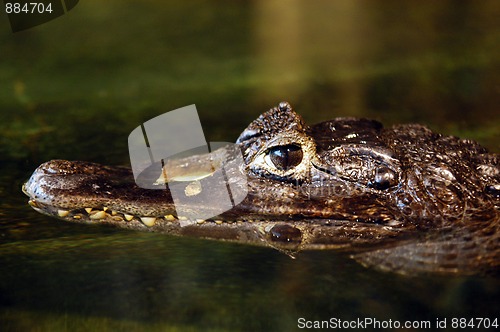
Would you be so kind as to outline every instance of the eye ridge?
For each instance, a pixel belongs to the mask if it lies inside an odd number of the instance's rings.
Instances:
[[[295,167],[300,164],[303,158],[303,152],[301,146],[296,144],[289,144],[285,145],[275,146],[268,149],[267,153],[271,161],[276,168],[282,171],[287,171]]]

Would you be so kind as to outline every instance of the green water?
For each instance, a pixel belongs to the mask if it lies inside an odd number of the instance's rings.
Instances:
[[[440,2],[430,4],[359,1],[292,1],[285,6],[275,1],[192,1],[188,3],[168,1],[84,1],[60,18],[30,30],[12,34],[7,17],[0,13],[0,325],[2,331],[125,331],[206,330],[223,331],[246,330],[298,330],[298,319],[316,320],[368,318],[433,322],[446,318],[450,329],[452,318],[499,317],[500,282],[496,277],[402,276],[365,269],[339,252],[303,252],[295,260],[273,249],[125,231],[111,228],[69,224],[37,214],[27,204],[20,185],[41,162],[56,158],[94,161],[109,164],[128,164],[127,136],[140,123],[163,113],[193,103],[197,105],[207,141],[234,141],[242,129],[262,112],[286,99],[311,123],[339,116],[373,117],[387,124],[419,121],[440,132],[475,139],[493,151],[499,151],[500,125],[500,30],[498,1]]]

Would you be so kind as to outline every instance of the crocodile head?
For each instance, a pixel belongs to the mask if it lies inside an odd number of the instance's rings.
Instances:
[[[284,101],[254,121],[243,131],[236,143],[237,150],[228,147],[206,154],[188,157],[171,162],[180,178],[189,179],[175,183],[181,186],[186,197],[196,196],[196,203],[174,204],[170,190],[154,190],[137,187],[130,169],[83,162],[55,160],[40,165],[23,187],[31,206],[37,211],[69,221],[110,224],[127,228],[272,246],[290,252],[306,249],[346,249],[365,264],[402,272],[419,271],[467,272],[499,267],[500,257],[499,235],[500,175],[499,156],[488,152],[475,142],[437,134],[421,125],[400,125],[385,129],[379,122],[364,119],[338,118],[309,127]],[[212,202],[224,199],[227,192],[214,191],[213,174],[215,170],[195,179],[189,175],[200,171],[200,165],[210,164],[237,163],[232,156],[240,151],[243,157],[224,177],[232,188],[244,189],[247,194],[243,200],[226,211],[206,220],[187,218],[181,213],[201,209],[210,210]]]

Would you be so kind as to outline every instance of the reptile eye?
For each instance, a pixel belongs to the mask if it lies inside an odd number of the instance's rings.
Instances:
[[[395,185],[397,182],[397,176],[394,171],[386,167],[381,167],[376,170],[375,175],[374,181],[370,184],[376,189],[383,190]]]
[[[300,164],[303,158],[303,153],[301,147],[298,145],[292,144],[287,145],[276,146],[269,149],[266,154],[266,161],[270,167],[274,167],[282,171],[287,171],[295,167]]]

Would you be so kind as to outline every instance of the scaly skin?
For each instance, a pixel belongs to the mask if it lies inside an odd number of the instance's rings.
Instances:
[[[342,249],[367,266],[404,273],[431,272],[465,274],[498,271],[500,264],[500,158],[473,141],[437,134],[420,125],[402,125],[386,128],[376,121],[350,118],[339,118],[309,127],[285,102],[263,114],[246,128],[236,142],[243,156],[243,164],[238,165],[232,156],[238,151],[228,147],[208,154],[189,157],[175,162],[177,174],[193,172],[202,165],[223,158],[232,167],[226,175],[233,189],[246,189],[248,193],[241,203],[209,220],[186,220],[182,214],[201,209],[210,211],[213,200],[223,199],[227,192],[207,192],[202,190],[213,186],[214,176],[184,183],[186,196],[198,196],[197,204],[174,205],[169,190],[142,189],[135,184],[131,170],[85,162],[54,160],[40,165],[23,187],[31,206],[39,212],[73,222],[113,224],[118,227],[271,246],[292,253],[307,249]]]

